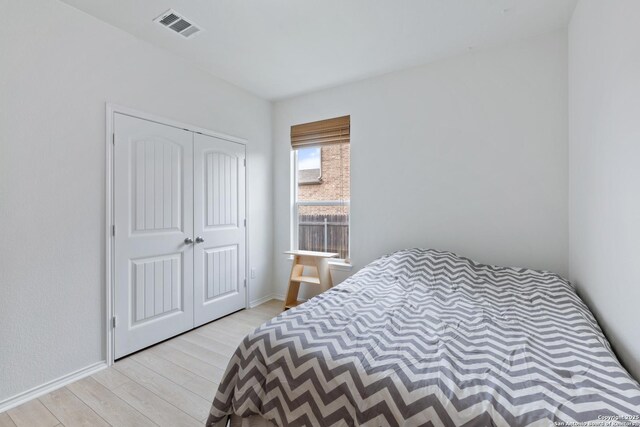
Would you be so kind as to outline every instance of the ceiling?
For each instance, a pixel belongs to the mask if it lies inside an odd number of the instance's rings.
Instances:
[[[549,32],[566,27],[577,0],[108,0],[61,0],[153,44],[167,49],[194,62],[219,77],[267,99],[279,99],[433,61],[440,58]],[[154,18],[171,8],[199,25],[204,31],[189,40],[153,22]]]

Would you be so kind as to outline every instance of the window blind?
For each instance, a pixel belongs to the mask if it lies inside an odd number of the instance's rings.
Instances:
[[[304,147],[341,143],[350,143],[350,116],[343,116],[341,117],[324,120],[303,124],[295,125],[291,127],[291,144],[293,149]]]

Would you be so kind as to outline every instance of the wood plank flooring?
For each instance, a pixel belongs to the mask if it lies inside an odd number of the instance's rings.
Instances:
[[[151,426],[202,426],[208,415],[211,403],[231,356],[246,334],[281,312],[282,301],[273,300],[254,308],[238,312],[118,361],[111,367],[0,414],[0,427]]]

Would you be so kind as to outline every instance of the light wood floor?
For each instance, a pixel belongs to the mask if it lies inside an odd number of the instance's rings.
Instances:
[[[114,366],[0,414],[0,427],[109,426],[203,426],[219,383],[233,352],[245,335],[261,324],[280,313],[282,306],[282,301],[273,300],[257,307],[236,313],[118,361]]]

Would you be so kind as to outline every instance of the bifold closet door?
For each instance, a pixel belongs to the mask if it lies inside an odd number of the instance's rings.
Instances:
[[[194,323],[193,272],[193,246],[189,241],[193,236],[193,132],[115,113],[114,130],[114,218],[115,222],[114,259],[114,300],[117,325],[115,329],[115,356],[118,358],[193,328]]]
[[[245,146],[224,140],[196,133],[194,139],[194,316],[195,327],[245,307],[246,285],[245,256],[246,252],[245,193]]]

